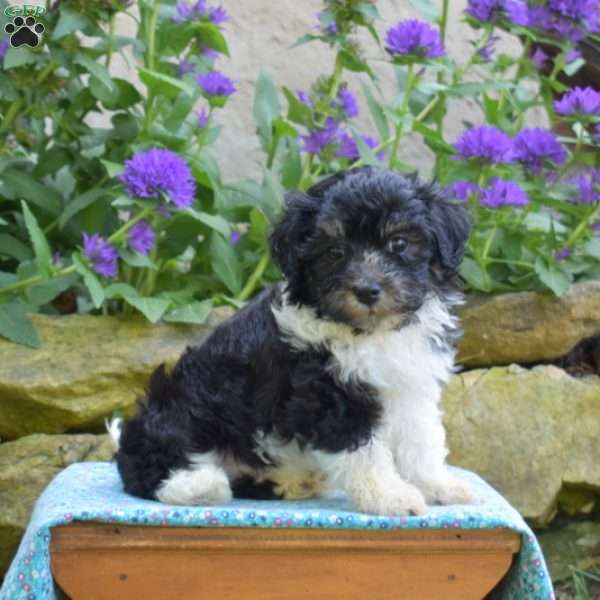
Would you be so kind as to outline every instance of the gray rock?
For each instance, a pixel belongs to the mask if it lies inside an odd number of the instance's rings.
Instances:
[[[600,378],[591,376],[577,380],[555,366],[539,366],[529,370],[515,366],[465,372],[452,379],[444,394],[445,419],[450,450],[450,461],[478,473],[508,498],[524,517],[537,527],[550,522],[556,511],[557,499],[563,485],[600,494]]]
[[[568,352],[580,341],[600,334],[600,281],[590,281],[572,286],[564,296],[557,298],[550,294],[534,292],[509,293],[470,299],[460,312],[465,334],[460,344],[458,361],[468,367],[502,365],[514,363],[524,364],[555,360]]]
[[[27,525],[36,499],[54,476],[71,463],[85,461],[103,461],[110,460],[114,451],[107,435],[98,436],[89,434],[71,435],[49,435],[37,434],[22,438],[16,441],[0,444],[0,578],[9,565]]]

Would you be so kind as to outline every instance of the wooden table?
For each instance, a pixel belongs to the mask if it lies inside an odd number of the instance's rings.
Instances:
[[[91,523],[73,523],[52,529],[51,562],[54,578],[71,600],[259,600],[340,600],[481,600],[504,576],[521,544],[518,534],[506,529],[471,530],[458,529],[420,530],[358,530],[141,527]]]

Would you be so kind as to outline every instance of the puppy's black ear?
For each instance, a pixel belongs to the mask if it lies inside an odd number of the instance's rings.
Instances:
[[[465,244],[469,236],[471,225],[470,217],[466,209],[460,204],[452,203],[436,182],[426,186],[422,186],[419,192],[420,197],[425,200],[429,208],[429,222],[436,246],[436,253],[433,268],[434,275],[442,282],[449,280],[456,275],[464,254]]]
[[[303,245],[314,229],[315,220],[321,200],[309,194],[294,190],[286,193],[286,209],[280,220],[275,226],[270,238],[271,254],[288,280],[295,279],[299,271],[299,259]]]

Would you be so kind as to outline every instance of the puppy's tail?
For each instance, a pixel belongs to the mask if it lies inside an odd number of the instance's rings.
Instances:
[[[115,451],[118,452],[120,445],[120,438],[122,433],[123,419],[116,417],[114,418],[105,420],[105,426],[108,433],[110,437]]]

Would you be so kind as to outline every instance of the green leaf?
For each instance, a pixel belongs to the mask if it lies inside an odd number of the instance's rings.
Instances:
[[[10,77],[0,72],[0,98],[10,102],[17,100],[19,96],[17,90],[12,81]]]
[[[357,5],[356,9],[360,12],[366,17],[372,19],[382,19],[374,3],[366,2],[362,2]]]
[[[225,56],[229,56],[228,46],[226,41],[218,26],[210,23],[199,23],[194,25],[194,30],[196,34],[200,36],[203,45],[212,48]]]
[[[469,257],[465,257],[460,267],[460,274],[472,289],[483,291],[490,291],[490,287],[487,281],[484,273],[478,263]]]
[[[204,301],[196,301],[184,306],[171,311],[164,316],[164,321],[182,323],[201,324],[206,321],[212,309],[212,300],[206,300]]]
[[[49,277],[51,272],[51,252],[47,240],[38,223],[35,217],[23,200],[21,204],[25,222],[34,250],[37,266],[40,274],[45,277]]]
[[[312,128],[313,124],[313,117],[311,109],[299,100],[294,93],[284,86],[283,91],[288,103],[288,114],[287,116],[290,121],[303,125],[308,128]]]
[[[504,81],[488,80],[489,81],[477,82],[469,82],[452,85],[447,88],[446,92],[449,96],[462,97],[476,96],[477,95],[492,90],[496,91],[505,90],[509,90],[513,88],[513,83]]]
[[[281,162],[281,178],[283,186],[287,189],[292,189],[297,187],[300,182],[302,174],[302,164],[301,157],[298,145],[296,140],[291,139],[288,144],[288,149]]]
[[[599,260],[600,260],[600,241],[597,237],[588,241],[583,248],[585,253]]]
[[[157,266],[149,257],[138,252],[134,252],[127,249],[120,249],[119,252],[120,257],[129,265],[134,267],[143,268],[147,268],[151,270],[157,270]]]
[[[110,299],[115,298],[137,297],[139,294],[137,290],[133,286],[123,283],[119,282],[117,283],[111,284],[104,289],[105,296]]]
[[[224,240],[219,234],[215,233],[212,237],[211,242],[211,265],[213,270],[219,278],[235,296],[242,290],[242,270],[236,254],[230,243]]]
[[[100,161],[105,168],[110,178],[114,178],[122,174],[124,170],[124,166],[119,163],[115,163],[107,160],[101,159]]]
[[[369,88],[363,81],[362,84],[363,93],[366,99],[368,107],[374,123],[378,131],[379,136],[382,141],[386,140],[390,137],[390,132],[386,116],[384,111],[380,104],[376,101]]]
[[[190,207],[181,212],[188,214],[196,220],[206,225],[212,229],[219,232],[224,238],[228,239],[231,233],[230,225],[228,221],[219,215],[215,215],[200,211],[198,211]]]
[[[545,264],[542,258],[539,256],[534,264],[534,268],[541,282],[553,292],[557,296],[563,295],[569,288],[571,284],[571,278],[564,272],[554,265]]]
[[[0,255],[10,256],[20,262],[30,259],[33,253],[29,247],[20,240],[9,234],[4,233],[0,233]]]
[[[59,227],[62,229],[69,220],[79,212],[94,203],[101,198],[107,196],[107,191],[100,189],[93,189],[80,195],[67,204],[59,219]]]
[[[105,86],[99,84],[92,89],[95,79],[90,81],[90,88],[94,96],[104,104],[108,108],[114,110],[119,108],[124,109],[129,108],[139,102],[143,98],[136,88],[128,81],[116,78],[111,81],[116,88],[116,93],[107,93]]]
[[[141,80],[147,87],[150,92],[159,95],[164,95],[168,97],[173,98],[182,92],[185,92],[191,95],[193,94],[192,88],[182,80],[177,79],[159,72],[148,69],[144,67],[139,67],[138,72]]]
[[[78,32],[86,28],[89,23],[88,18],[71,10],[61,5],[60,16],[58,21],[52,32],[51,39],[54,40],[58,40],[71,33]]]
[[[356,55],[349,51],[345,50],[341,50],[338,55],[341,63],[345,68],[351,71],[356,72],[367,72],[373,77],[373,73],[367,63],[363,61]]]
[[[411,5],[419,12],[422,17],[428,20],[433,22],[438,20],[440,16],[439,9],[429,0],[409,0]]]
[[[19,302],[11,302],[13,303],[0,304],[0,335],[15,343],[35,348],[40,348],[40,339],[30,318],[28,317],[25,305]]]
[[[264,248],[267,243],[268,235],[270,224],[269,220],[262,210],[255,208],[250,212],[250,228],[248,234],[248,238],[259,246]]]
[[[29,49],[22,46],[18,48],[9,48],[4,58],[3,66],[5,70],[9,70],[13,68],[17,68],[22,66],[37,63],[39,54],[37,55]]]
[[[99,308],[102,304],[104,302],[105,296],[103,287],[98,278],[88,267],[82,260],[78,254],[74,253],[72,256],[73,263],[77,272],[83,277],[84,283],[90,293],[95,308]]]
[[[43,210],[55,217],[59,215],[62,209],[62,195],[49,185],[42,185],[25,172],[10,169],[4,172],[2,178],[2,183],[12,191],[12,198],[17,199],[24,199],[28,202],[34,204]]]
[[[253,113],[257,124],[258,133],[261,140],[263,149],[267,152],[270,147],[272,142],[272,121],[280,114],[281,108],[276,87],[270,74],[262,68],[256,84],[256,89],[254,99]]]
[[[37,306],[42,306],[50,302],[61,293],[73,285],[77,278],[76,273],[61,277],[57,277],[36,285],[29,287],[25,293],[30,304]]]
[[[107,92],[116,96],[118,91],[106,67],[83,53],[79,53],[75,57],[73,62],[82,66],[89,73],[99,81],[105,88]]]
[[[275,218],[281,211],[283,204],[284,196],[285,192],[278,177],[271,171],[265,169],[264,174],[261,191],[261,201],[259,205],[270,218]]]
[[[159,321],[171,304],[170,300],[158,298],[138,297],[133,297],[129,296],[124,298],[125,301],[143,314],[150,322],[155,323]]]

